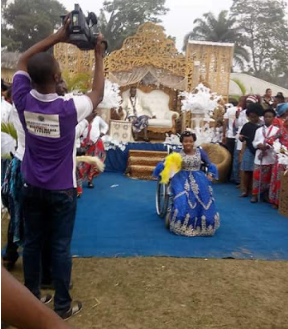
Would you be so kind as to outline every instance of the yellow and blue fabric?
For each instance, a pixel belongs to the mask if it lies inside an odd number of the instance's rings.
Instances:
[[[172,153],[166,157],[164,165],[164,168],[161,173],[161,183],[167,184],[172,177],[181,170],[182,162],[182,158],[180,154],[176,152],[174,152]]]

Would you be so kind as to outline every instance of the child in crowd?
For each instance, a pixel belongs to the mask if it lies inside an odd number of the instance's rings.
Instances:
[[[254,159],[256,151],[253,145],[253,141],[255,136],[256,131],[261,124],[260,116],[264,115],[263,114],[263,109],[261,105],[257,103],[249,105],[246,113],[249,121],[243,127],[240,132],[239,138],[241,142],[245,142],[243,146],[245,149],[242,160],[241,165],[241,169],[243,173],[243,191],[240,197],[248,197],[252,186],[253,175],[254,165]]]
[[[258,128],[255,134],[253,145],[256,151],[254,162],[253,185],[251,203],[256,203],[258,200],[258,196],[263,195],[265,201],[269,202],[269,198],[268,196],[270,183],[271,179],[272,169],[275,162],[275,154],[273,150],[269,144],[267,144],[267,140],[273,136],[275,136],[278,131],[277,127],[273,126],[273,121],[276,115],[275,111],[272,109],[268,109],[264,111],[264,119],[265,123],[262,127]]]

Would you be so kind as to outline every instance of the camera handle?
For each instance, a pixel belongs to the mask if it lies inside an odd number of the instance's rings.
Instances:
[[[87,17],[86,20],[86,21],[89,27],[89,25],[91,21],[92,26],[97,25],[98,22],[97,17],[95,14],[96,13],[90,12],[89,12]]]

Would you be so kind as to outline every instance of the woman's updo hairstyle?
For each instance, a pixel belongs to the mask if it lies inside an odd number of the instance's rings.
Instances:
[[[193,133],[190,131],[185,131],[181,134],[180,139],[180,141],[182,144],[185,137],[190,137],[192,136],[194,142],[196,142],[197,138],[195,133]]]

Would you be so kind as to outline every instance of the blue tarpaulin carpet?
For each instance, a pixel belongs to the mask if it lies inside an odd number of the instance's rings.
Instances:
[[[288,260],[288,219],[280,215],[266,203],[251,204],[248,199],[242,199],[238,197],[239,192],[234,185],[226,184],[213,185],[216,202],[221,218],[221,226],[214,237],[183,237],[172,234],[165,228],[164,221],[157,216],[155,209],[155,200],[156,182],[148,181],[132,180],[118,173],[104,173],[95,180],[95,188],[91,190],[84,187],[84,192],[78,203],[77,216],[72,245],[72,252],[74,256],[85,257],[96,256],[100,257],[163,256],[213,258],[224,258],[228,257],[249,259]]]

